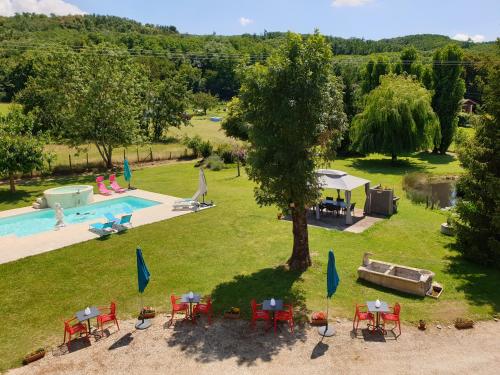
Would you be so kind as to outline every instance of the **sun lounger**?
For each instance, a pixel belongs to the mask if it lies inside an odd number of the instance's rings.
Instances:
[[[198,199],[200,195],[201,195],[199,189],[191,198],[187,198],[180,200],[176,201],[173,206],[175,208],[173,209],[192,208],[198,208],[200,204],[197,199]]]
[[[128,229],[132,227],[131,219],[133,214],[129,213],[124,215],[119,218],[117,218],[113,215],[110,213],[106,213],[105,216],[107,220],[113,223],[113,228],[119,231],[127,230]]]
[[[107,189],[104,183],[104,177],[102,176],[98,176],[96,179],[97,186],[100,194],[103,195],[108,196],[112,194],[112,191]]]
[[[114,232],[113,231],[113,226],[114,222],[113,221],[109,221],[105,223],[96,223],[90,224],[89,229],[89,230],[98,234],[101,236],[109,235]]]
[[[122,188],[117,182],[116,180],[116,176],[113,174],[109,176],[109,180],[111,189],[116,193],[122,193],[126,192],[126,189]]]

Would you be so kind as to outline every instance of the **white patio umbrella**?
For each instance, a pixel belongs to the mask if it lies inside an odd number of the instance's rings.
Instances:
[[[198,187],[199,194],[203,196],[202,200],[202,204],[205,204],[205,195],[207,194],[208,190],[207,184],[203,168],[199,168],[199,189]]]

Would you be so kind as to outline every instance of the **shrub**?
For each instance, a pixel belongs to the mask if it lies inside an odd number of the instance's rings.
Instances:
[[[209,157],[213,152],[213,147],[210,141],[202,141],[200,145],[199,151],[202,157],[205,158]]]
[[[225,167],[223,160],[221,159],[219,155],[215,154],[213,154],[207,158],[206,163],[207,168],[208,168],[214,171],[218,171],[224,169]]]
[[[236,162],[235,161],[235,155],[233,152],[233,147],[229,144],[225,143],[218,146],[215,152],[218,156],[219,155],[223,162],[227,164]]]
[[[186,147],[190,149],[195,156],[198,157],[202,154],[201,150],[203,142],[200,136],[196,135],[195,136],[191,138],[187,136],[184,137],[182,142]]]

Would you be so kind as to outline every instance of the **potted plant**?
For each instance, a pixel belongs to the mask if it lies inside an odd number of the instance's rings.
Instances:
[[[423,320],[419,320],[418,329],[421,330],[425,330],[426,328],[426,322]]]
[[[45,349],[44,348],[40,348],[36,350],[25,356],[23,360],[23,364],[28,364],[38,360],[44,357],[46,353]]]
[[[446,223],[442,223],[441,226],[441,230],[440,228],[441,233],[449,236],[453,236],[455,231],[454,230],[453,220],[453,216],[451,212],[449,212],[447,216],[447,220]]]
[[[323,326],[327,324],[327,317],[325,312],[321,311],[317,312],[313,312],[312,316],[311,317],[311,325],[316,326]]]
[[[140,320],[145,319],[150,319],[155,317],[155,309],[151,307],[143,307],[139,315],[139,318]]]
[[[236,307],[232,307],[231,309],[225,312],[224,313],[224,318],[229,319],[239,319],[240,317],[240,308]]]

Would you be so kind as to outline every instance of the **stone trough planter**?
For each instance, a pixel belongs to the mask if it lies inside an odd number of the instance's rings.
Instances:
[[[440,227],[440,230],[442,234],[449,236],[454,236],[455,232],[453,227],[447,223],[442,223]]]

